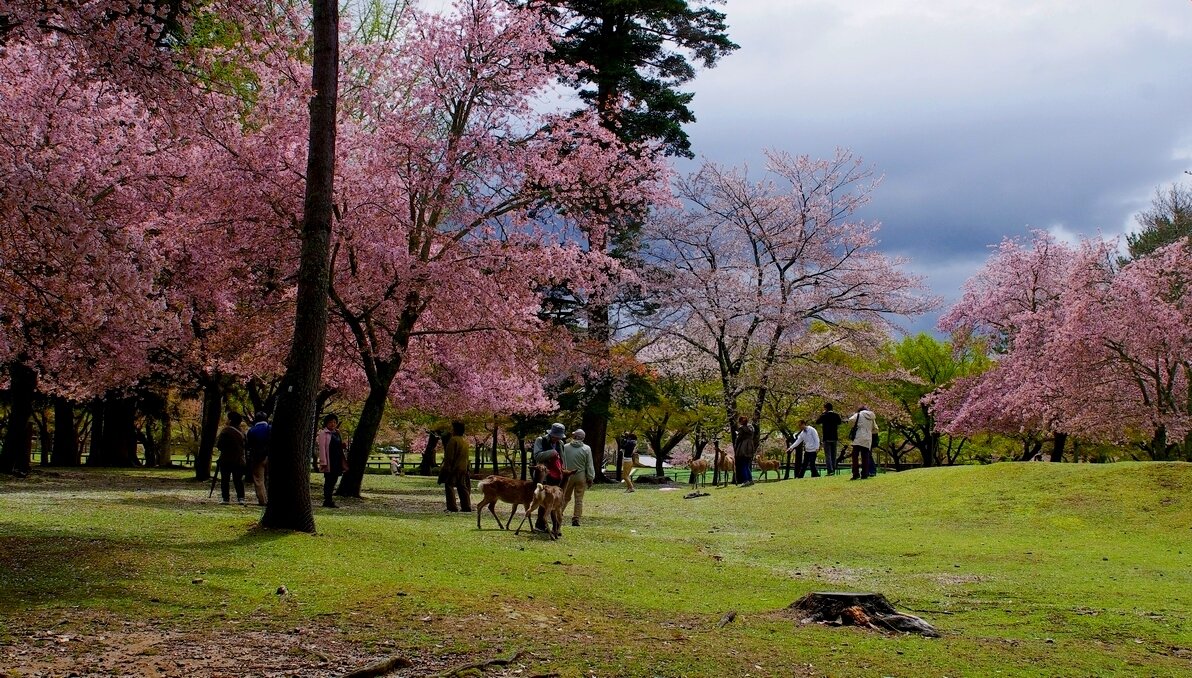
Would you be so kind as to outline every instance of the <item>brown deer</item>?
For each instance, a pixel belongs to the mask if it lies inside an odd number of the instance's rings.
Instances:
[[[726,486],[733,481],[735,469],[735,462],[734,457],[725,452],[721,452],[718,446],[716,447],[717,455],[715,466],[716,470],[723,473],[724,482]]]
[[[519,533],[526,520],[537,507],[545,508],[551,519],[551,527],[549,534],[551,540],[555,540],[561,535],[560,526],[562,521],[563,503],[563,487],[550,486],[538,483],[534,491],[532,504],[526,512],[519,526],[515,531],[515,535]],[[575,472],[565,472],[564,483],[569,475]],[[532,522],[531,524],[531,533],[536,531]]]
[[[758,466],[761,471],[761,479],[765,480],[769,472],[773,471],[777,477],[781,464],[781,463],[778,459],[771,460],[759,455],[757,458],[757,462]]]
[[[507,529],[516,515],[519,506],[526,506],[527,513],[533,500],[537,483],[532,480],[523,481],[503,476],[491,475],[479,482],[478,489],[483,495],[483,499],[477,504],[477,527],[480,528],[480,521],[484,506],[488,507],[501,529]],[[513,510],[507,523],[503,524],[495,511],[495,505],[499,500],[513,505]],[[545,467],[538,465],[540,472],[545,472]]]
[[[692,479],[697,488],[703,485],[705,475],[711,467],[711,463],[707,458],[702,458],[692,460],[689,464],[689,471]]]

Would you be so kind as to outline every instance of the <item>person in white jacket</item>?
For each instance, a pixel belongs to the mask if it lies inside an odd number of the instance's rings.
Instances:
[[[873,412],[863,405],[845,422],[851,425],[852,480],[869,478],[874,468],[872,456],[872,447],[873,435],[877,431],[876,418]]]

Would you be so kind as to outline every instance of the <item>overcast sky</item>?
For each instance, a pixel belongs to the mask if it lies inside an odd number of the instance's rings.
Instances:
[[[727,164],[747,162],[760,170],[763,147],[827,157],[837,145],[851,148],[886,177],[865,216],[882,221],[882,249],[909,256],[937,294],[954,300],[961,284],[988,256],[988,245],[1037,227],[1063,234],[1119,234],[1134,224],[1132,215],[1148,205],[1156,187],[1179,179],[1192,165],[1192,0],[729,0],[724,6],[732,39],[742,47],[692,84],[697,122],[690,130],[696,155]],[[913,329],[930,328],[933,318],[914,322]]]

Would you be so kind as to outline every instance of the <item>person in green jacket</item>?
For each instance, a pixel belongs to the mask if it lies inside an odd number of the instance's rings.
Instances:
[[[581,429],[577,429],[572,434],[572,441],[562,447],[562,461],[564,469],[576,472],[568,478],[564,491],[564,511],[574,496],[575,504],[572,521],[572,526],[579,526],[583,511],[583,500],[586,490],[591,487],[595,479],[595,470],[591,448],[583,442],[586,436],[585,432]]]
[[[454,420],[451,425],[451,436],[444,446],[444,456],[438,480],[445,488],[447,512],[471,512],[470,494],[469,459],[467,444],[464,435],[464,423]],[[456,501],[456,490],[459,495],[459,506]]]

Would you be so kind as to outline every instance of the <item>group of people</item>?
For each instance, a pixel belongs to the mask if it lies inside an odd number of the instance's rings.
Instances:
[[[809,470],[812,477],[820,477],[817,462],[819,448],[824,447],[826,475],[836,475],[839,430],[842,424],[851,424],[846,440],[851,448],[852,480],[867,479],[877,474],[872,451],[878,440],[878,431],[875,413],[863,405],[846,420],[836,412],[832,403],[825,403],[822,414],[813,422],[801,418],[798,424],[798,431],[786,451],[794,457],[796,478],[804,478]],[[739,486],[753,485],[752,468],[757,445],[757,431],[746,415],[739,416],[734,446],[736,480]],[[815,427],[813,423],[821,427],[822,435]]]
[[[571,524],[578,527],[583,516],[583,503],[585,494],[595,481],[596,473],[591,447],[583,442],[586,436],[581,428],[571,432],[569,442],[564,424],[554,423],[546,433],[534,439],[531,457],[535,466],[535,482],[564,488],[564,512],[574,499],[574,507]],[[456,421],[451,424],[451,432],[444,442],[444,456],[437,482],[444,485],[446,510],[450,512],[471,512],[469,462],[468,448],[464,436],[465,430],[463,422]],[[545,509],[540,509],[534,527],[546,531]],[[572,471],[569,477],[564,471]]]
[[[592,486],[596,478],[595,467],[591,447],[584,443],[587,434],[580,428],[571,432],[571,440],[566,442],[567,435],[565,425],[555,422],[544,435],[535,438],[532,449],[532,459],[535,465],[535,481],[547,485],[563,487],[564,509],[574,500],[575,504],[572,516],[572,526],[579,526],[583,513],[583,502],[586,491]],[[545,509],[540,508],[536,518],[535,528],[546,531]],[[565,470],[574,472],[567,478],[564,486]],[[540,466],[545,472],[539,471]]]
[[[834,409],[832,403],[825,403],[823,413],[813,422],[821,427],[822,435],[805,419],[799,420],[799,430],[787,451],[795,455],[796,463],[796,477],[803,478],[809,470],[813,478],[820,476],[816,462],[818,451],[822,444],[825,454],[826,475],[835,475],[836,471],[839,428],[844,423],[852,425],[846,439],[851,449],[852,480],[865,479],[876,475],[876,466],[872,453],[878,438],[876,415],[864,405],[847,419],[843,419]]]
[[[243,416],[236,412],[230,412],[227,416],[227,423],[218,433],[215,444],[220,453],[217,463],[217,473],[221,474],[221,490],[222,504],[230,503],[230,486],[234,485],[239,504],[245,503],[245,478],[250,477],[259,505],[267,505],[266,478],[271,430],[267,414],[258,411],[254,416],[253,425],[246,431],[241,430]]]

